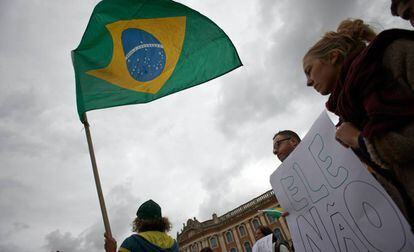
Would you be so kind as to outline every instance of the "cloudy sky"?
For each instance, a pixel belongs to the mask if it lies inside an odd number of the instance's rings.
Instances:
[[[221,215],[269,189],[269,176],[280,163],[271,153],[272,137],[277,130],[293,129],[303,137],[323,108],[326,99],[305,86],[305,78],[301,68],[301,59],[304,53],[324,32],[335,29],[337,24],[347,17],[362,18],[379,31],[392,27],[411,28],[407,23],[390,15],[389,0],[296,0],[205,0],[201,1],[179,0],[184,4],[209,17],[229,35],[237,49],[244,66],[222,77],[204,84],[144,105],[135,105],[88,112],[100,175],[113,234],[120,244],[125,237],[131,233],[131,222],[140,203],[151,197],[162,206],[164,215],[169,217],[174,225],[170,235],[175,236],[187,219],[195,217],[201,221],[211,218],[212,212]],[[74,75],[69,52],[77,47],[97,0],[50,1],[42,0],[0,0],[0,30],[2,34],[0,42],[0,185],[0,252],[17,251],[27,252],[48,251],[102,251],[104,230],[83,127],[77,118]]]

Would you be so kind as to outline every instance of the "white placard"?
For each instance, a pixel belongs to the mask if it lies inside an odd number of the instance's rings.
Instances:
[[[256,241],[256,242],[253,247],[252,251],[255,252],[271,252],[273,251],[272,247],[272,240],[273,236],[274,235],[270,234]]]
[[[335,129],[325,110],[319,117],[303,140],[289,156],[276,170],[271,176],[270,181],[277,198],[284,209],[290,213],[286,218],[292,237],[296,251],[306,252],[381,251],[388,252],[395,251],[414,252],[414,237],[407,222],[395,204],[385,191],[351,150],[343,147],[334,139]]]

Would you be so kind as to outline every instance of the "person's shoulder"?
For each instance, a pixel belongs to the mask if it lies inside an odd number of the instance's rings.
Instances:
[[[385,30],[379,33],[373,41],[371,42],[368,50],[372,50],[377,53],[381,51],[375,51],[380,49],[383,50],[383,57],[388,59],[392,57],[392,55],[400,55],[407,51],[407,49],[412,49],[414,44],[414,31],[401,29],[388,29],[390,30]]]
[[[399,38],[390,43],[390,44],[386,49],[384,53],[387,54],[402,54],[406,52],[411,49],[412,50],[413,50],[414,40],[409,39],[405,38]]]
[[[136,242],[137,236],[138,235],[134,234],[130,236],[123,241],[118,251],[119,252],[128,252],[133,251],[135,246],[136,246]]]
[[[414,31],[409,30],[397,29],[389,29],[391,30],[386,30],[382,32],[378,35],[378,38],[384,38],[378,40],[383,41],[390,41],[388,45],[386,47],[384,52],[384,56],[392,57],[394,55],[402,55],[414,50]]]
[[[124,240],[124,242],[127,241],[129,242],[134,240],[137,239],[138,235],[137,234],[133,234],[131,235]]]
[[[120,247],[118,251],[119,252],[131,252],[131,250],[121,247]]]
[[[289,252],[290,250],[289,251],[289,246],[283,243],[280,243],[279,246],[279,252]]]
[[[414,87],[414,77],[413,73],[414,69],[414,40],[409,39],[405,38],[401,38],[395,40],[385,49],[382,62],[384,67],[389,70],[392,75],[394,79],[402,81],[406,85],[408,84],[412,90]]]

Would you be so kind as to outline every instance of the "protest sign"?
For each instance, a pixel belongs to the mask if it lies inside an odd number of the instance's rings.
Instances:
[[[290,213],[286,219],[289,227],[296,251],[311,252],[378,251],[399,251],[410,252],[414,251],[414,237],[407,222],[396,205],[382,187],[368,171],[366,167],[355,155],[352,150],[344,147],[335,140],[335,128],[324,110],[303,140],[289,156],[276,170],[271,176],[270,181],[276,196],[283,208]]]
[[[272,252],[272,245],[273,247],[272,239],[273,235],[271,234],[260,239],[255,243],[253,247],[252,252]]]

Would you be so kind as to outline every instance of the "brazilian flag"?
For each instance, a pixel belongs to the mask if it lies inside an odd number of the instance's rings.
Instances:
[[[72,53],[72,59],[75,71],[76,83],[77,107],[80,119],[84,120],[84,113],[91,110],[131,104],[145,103],[205,82],[222,75],[242,65],[234,46],[226,34],[219,27],[206,17],[195,11],[183,5],[170,0],[103,0],[95,7],[79,46]]]
[[[274,208],[272,208],[261,210],[259,211],[262,212],[263,212],[269,216],[275,219],[278,219],[283,215],[284,211],[282,208],[278,207]]]

